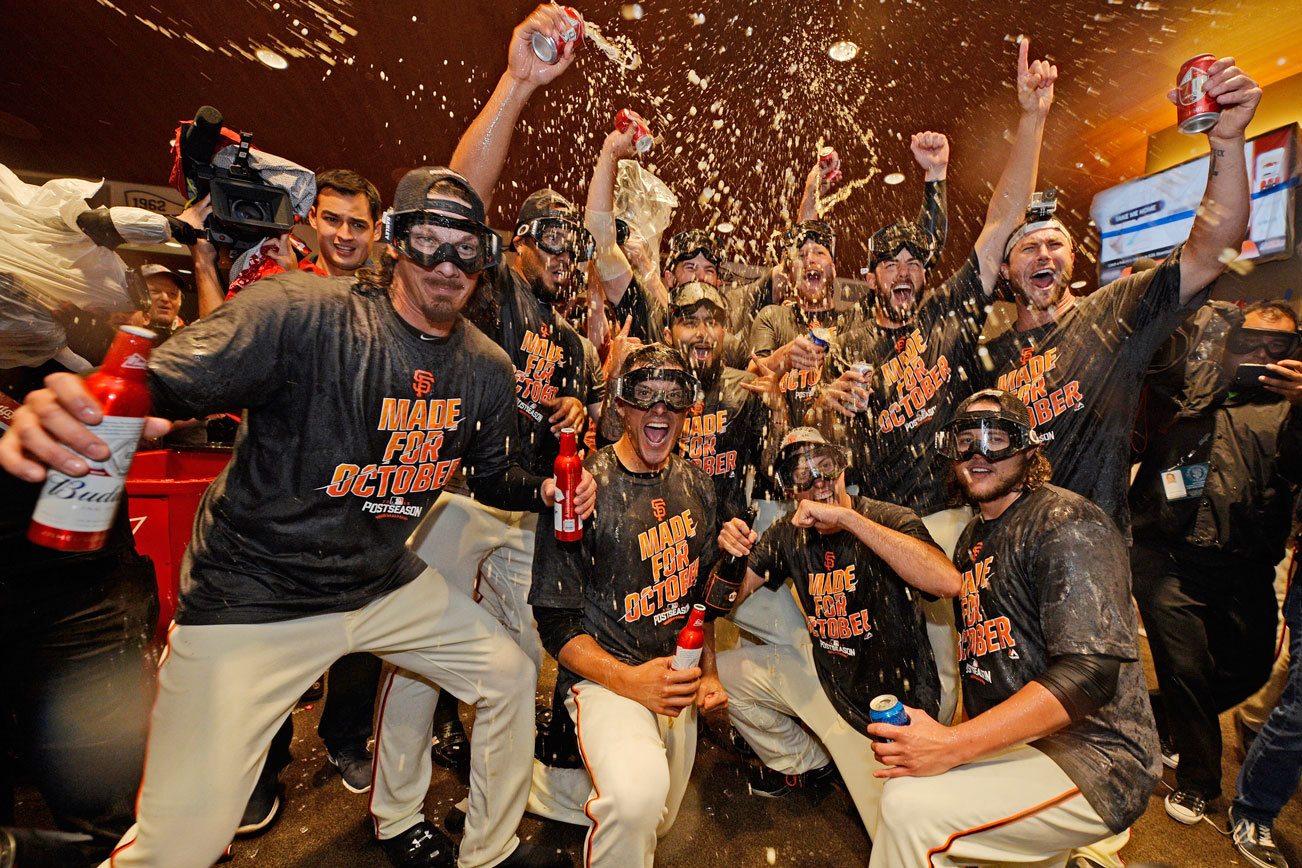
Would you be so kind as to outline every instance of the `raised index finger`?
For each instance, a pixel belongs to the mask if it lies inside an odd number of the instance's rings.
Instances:
[[[1019,75],[1023,75],[1028,72],[1029,62],[1029,38],[1024,37],[1019,41],[1018,68]]]

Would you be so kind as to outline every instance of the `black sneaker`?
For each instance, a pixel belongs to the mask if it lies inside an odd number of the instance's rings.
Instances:
[[[1271,825],[1257,822],[1241,817],[1235,818],[1232,807],[1230,812],[1231,830],[1234,846],[1249,863],[1260,868],[1288,868],[1287,860],[1274,842]]]
[[[834,764],[830,763],[822,767],[798,774],[783,774],[763,766],[753,769],[748,784],[751,795],[777,799],[797,789],[817,789],[829,785],[836,778],[836,769]]]
[[[555,848],[544,848],[521,841],[513,852],[504,860],[498,863],[498,868],[572,868],[573,862],[569,855],[563,851]]]
[[[442,722],[436,722],[431,755],[434,762],[441,767],[464,775],[469,773],[470,765],[470,743],[460,719],[455,717],[450,720]]]
[[[259,781],[248,801],[239,825],[235,833],[237,837],[242,836],[249,837],[258,835],[265,831],[278,817],[282,804],[282,786],[277,778]]]
[[[348,791],[358,794],[369,792],[372,786],[372,775],[373,763],[372,754],[364,748],[356,748],[342,749],[338,753],[327,752],[328,761],[339,770],[342,782]]]
[[[466,813],[457,806],[453,805],[445,816],[443,823],[445,829],[450,833],[456,835],[463,835],[466,821]]]
[[[1167,814],[1172,818],[1185,825],[1194,825],[1205,817],[1207,806],[1207,798],[1187,790],[1180,789],[1166,796],[1164,803]]]
[[[324,676],[318,679],[300,696],[299,703],[307,703],[314,702],[321,699],[324,694],[325,686],[325,681]]]
[[[390,839],[383,839],[378,842],[394,868],[454,868],[457,854],[455,844],[427,820],[423,820],[402,834]]]

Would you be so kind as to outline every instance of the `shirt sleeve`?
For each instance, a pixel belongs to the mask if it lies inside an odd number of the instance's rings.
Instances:
[[[785,343],[781,340],[777,330],[775,321],[777,313],[781,311],[780,306],[772,305],[763,309],[755,319],[751,328],[748,342],[752,353],[757,357],[766,358]]]
[[[475,433],[462,460],[462,467],[468,479],[493,477],[505,473],[510,463],[508,453],[510,446],[519,440],[516,426],[517,414],[514,403],[515,385],[513,369],[508,359],[504,357],[489,366],[481,368],[477,375],[472,375],[474,386],[480,398],[478,403],[482,410],[474,420]]]
[[[893,504],[883,502],[866,512],[866,517],[889,529],[915,538],[942,551],[941,547],[933,539],[922,520],[913,510]]]
[[[583,539],[578,542],[564,543],[556,540],[555,534],[544,530],[535,535],[535,550],[533,564],[533,580],[531,584],[528,599],[529,605],[559,609],[581,609],[584,603],[583,576],[592,572],[595,565],[589,547],[590,533],[585,531]]]
[[[786,523],[784,518],[767,529],[753,548],[748,561],[747,568],[764,578],[766,587],[779,588],[789,577],[783,566],[782,554],[784,547],[783,541],[785,537],[782,529]]]
[[[935,253],[933,262],[939,259],[946,241],[948,228],[946,181],[924,181],[924,201],[916,221],[920,225],[934,237]]]
[[[1066,655],[1104,655],[1127,661],[1138,660],[1136,613],[1130,598],[1130,566],[1124,539],[1105,517],[1070,517],[1036,537],[1027,570],[1038,590],[1042,630],[1050,658]]]
[[[1091,312],[1091,322],[1106,335],[1114,334],[1121,337],[1121,345],[1113,350],[1133,360],[1132,364],[1145,369],[1163,344],[1186,319],[1190,313],[1205,303],[1215,285],[1214,280],[1187,304],[1180,303],[1180,261],[1183,250],[1183,244],[1173,250],[1162,263],[1153,268],[1121,278],[1096,291],[1081,302]]]
[[[266,278],[249,287],[205,317],[178,331],[152,354],[149,367],[149,382],[155,405],[154,412],[170,418],[185,419],[261,406],[269,402],[290,377],[285,365],[302,355],[291,345],[296,335],[313,333],[310,311],[319,309],[298,297],[292,297],[280,279]]]

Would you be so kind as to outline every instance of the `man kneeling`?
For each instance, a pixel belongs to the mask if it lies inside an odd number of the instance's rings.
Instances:
[[[937,446],[950,461],[959,488],[980,511],[961,536],[953,558],[963,577],[955,612],[960,633],[960,665],[967,722],[945,728],[921,709],[908,708],[909,726],[870,725],[877,759],[891,767],[874,773],[887,779],[870,866],[969,864],[974,861],[1060,863],[1070,852],[1122,832],[1142,814],[1160,773],[1158,744],[1138,658],[1137,629],[1125,543],[1113,523],[1093,502],[1046,482],[1051,475],[1024,404],[1012,393],[986,389],[965,400],[937,437]]]
[[[528,809],[541,816],[591,827],[584,848],[586,866],[652,866],[657,839],[672,827],[690,775],[696,749],[696,713],[723,706],[728,701],[715,672],[710,623],[699,667],[672,669],[677,635],[699,597],[699,577],[707,575],[717,557],[715,492],[710,478],[674,453],[688,408],[702,400],[703,393],[680,351],[654,343],[631,352],[611,389],[625,430],[620,440],[588,457],[585,464],[600,484],[595,514],[579,543],[560,543],[550,534],[539,535],[530,598],[543,646],[555,657],[586,770],[548,767],[536,762]]]
[[[866,730],[870,703],[877,695],[891,693],[934,714],[940,703],[940,687],[919,593],[950,598],[959,592],[959,575],[913,511],[900,506],[849,495],[845,489],[846,449],[827,443],[817,429],[794,428],[783,441],[776,466],[777,482],[796,500],[796,508],[769,528],[752,551],[738,603],[760,586],[778,587],[790,577],[794,582],[812,641],[807,645],[753,645],[718,655],[719,675],[730,696],[730,719],[766,764],[751,777],[753,795],[780,795],[793,786],[829,780],[839,771],[869,834],[874,835],[883,783],[871,774],[878,768]]]

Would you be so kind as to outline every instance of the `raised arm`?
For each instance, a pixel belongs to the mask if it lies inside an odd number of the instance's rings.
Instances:
[[[1221,106],[1220,119],[1208,133],[1210,152],[1208,183],[1180,260],[1181,279],[1180,296],[1182,303],[1187,303],[1226,269],[1227,251],[1237,254],[1247,231],[1250,212],[1250,196],[1245,158],[1245,131],[1261,98],[1261,88],[1235,65],[1232,57],[1218,59],[1210,68],[1204,91],[1214,97]],[[1177,90],[1171,90],[1167,96],[1174,102],[1177,97]]]
[[[495,187],[508,153],[516,123],[523,108],[537,87],[547,84],[563,73],[574,61],[576,43],[565,43],[560,35],[572,26],[559,5],[544,4],[537,7],[528,18],[514,29],[508,51],[508,65],[488,101],[460,139],[449,164],[451,168],[466,177],[483,200],[486,209],[490,206]],[[561,49],[560,57],[555,64],[546,64],[533,53],[531,41],[534,32],[541,32],[552,37]]]
[[[1054,86],[1058,73],[1057,67],[1041,59],[1029,64],[1029,39],[1023,39],[1019,44],[1017,67],[1017,94],[1021,112],[1008,160],[996,185],[989,204],[984,225],[975,245],[983,285],[988,293],[994,289],[1007,240],[1020,223],[1035,187],[1045,122],[1054,98]]]
[[[821,199],[827,197],[842,178],[839,156],[833,149],[827,158],[816,161],[808,173],[800,202],[798,222],[802,222],[820,219],[819,203]]]
[[[924,202],[915,221],[932,235],[937,255],[944,248],[948,230],[946,182],[950,150],[947,137],[941,133],[928,131],[912,135],[910,145],[914,158],[924,170]]]
[[[613,305],[619,305],[633,277],[631,265],[618,244],[613,212],[617,169],[619,160],[632,157],[637,153],[632,141],[637,132],[635,125],[630,125],[624,132],[612,131],[606,136],[597,160],[589,187],[585,213],[585,224],[592,235],[596,248],[595,269],[606,299]]]

